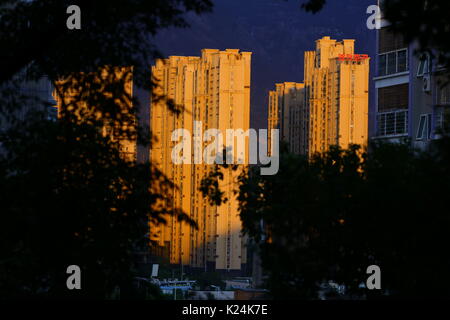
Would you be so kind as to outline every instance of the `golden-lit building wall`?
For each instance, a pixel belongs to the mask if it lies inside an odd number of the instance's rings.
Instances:
[[[239,53],[238,49],[232,50],[229,49],[213,55],[213,62],[219,82],[218,83],[218,91],[215,92],[218,115],[217,119],[220,131],[224,132],[228,129],[240,129],[246,131],[249,129],[250,121],[250,92],[251,70],[251,53],[247,52]],[[216,269],[227,269],[235,270],[240,269],[242,264],[246,263],[246,251],[243,238],[241,233],[242,227],[238,209],[238,202],[234,191],[237,185],[237,179],[241,171],[245,167],[241,166],[239,171],[228,170],[224,175],[224,179],[221,183],[220,187],[225,193],[225,197],[231,200],[217,208],[218,213],[216,225],[217,225],[216,254]],[[249,152],[248,146],[246,147],[243,154],[238,154],[236,149],[235,158],[240,158],[245,157],[248,164]]]
[[[338,126],[338,146],[346,147],[350,144],[357,144],[363,146],[367,146],[368,140],[368,112],[369,68],[369,59],[360,63],[347,61],[339,63],[340,69],[339,78],[339,82],[334,84],[335,88],[339,86],[340,90]]]
[[[156,139],[152,143],[150,157],[151,163],[155,166],[170,180],[174,183],[175,188],[170,189],[168,197],[173,199],[168,203],[159,204],[169,209],[186,208],[186,203],[190,201],[190,167],[186,165],[175,165],[172,161],[171,154],[173,147],[178,143],[171,141],[172,132],[178,128],[192,129],[192,121],[188,121],[192,116],[192,107],[193,81],[192,72],[198,58],[192,57],[174,57],[164,60],[158,60],[152,70],[153,77],[159,80],[159,85],[155,89],[155,97],[161,97],[161,101],[153,98],[150,117],[152,133]],[[152,236],[163,246],[170,244],[169,254],[171,263],[189,263],[189,251],[186,247],[189,243],[190,227],[186,224],[178,222],[177,216],[168,217],[167,225],[163,227],[152,228]],[[169,108],[165,99],[170,99],[176,105],[182,105],[184,109],[179,115]],[[190,214],[189,204],[185,213]]]
[[[280,129],[280,140],[286,142],[290,152],[296,154],[301,154],[301,146],[302,122],[304,106],[304,83],[288,82],[275,84],[276,89],[269,92],[268,123],[269,133],[271,129]],[[271,141],[269,137],[269,150],[271,150]]]
[[[366,147],[368,140],[368,95],[369,59],[340,59],[339,55],[354,56],[354,40],[345,40],[338,42],[328,36],[316,41],[316,51],[305,52],[305,69],[306,102],[303,119],[305,123],[301,126],[308,132],[303,137],[302,149],[305,154],[311,155],[317,152],[326,152],[330,145],[338,145],[345,149],[350,144],[358,144]]]
[[[210,164],[198,163],[199,159],[194,158],[194,148],[200,152],[212,142],[202,140],[200,149],[192,142],[192,164],[173,164],[171,157],[172,148],[179,142],[171,142],[171,135],[174,129],[183,128],[189,130],[193,137],[200,139],[207,129],[219,129],[226,144],[226,129],[237,129],[248,130],[250,121],[250,89],[251,53],[230,49],[223,51],[212,49],[203,49],[201,57],[177,57],[173,56],[168,59],[158,61],[152,68],[152,75],[160,82],[151,106],[151,130],[157,141],[153,143],[151,150],[151,160],[176,186],[173,192],[173,202],[170,206],[180,209],[197,222],[198,230],[173,218],[168,218],[169,222],[165,227],[160,227],[157,239],[160,245],[170,245],[170,262],[183,264],[198,268],[204,268],[213,264],[215,269],[240,270],[242,264],[246,263],[245,239],[241,235],[241,222],[238,210],[238,202],[233,192],[237,186],[236,181],[241,170],[245,170],[245,165],[240,166],[240,170],[234,171],[230,169],[224,172],[224,179],[219,185],[225,196],[230,201],[218,207],[210,205],[199,190],[202,178],[214,167]],[[165,99],[157,99],[157,96],[165,96],[176,104],[184,106],[180,114],[176,115],[170,110]],[[238,154],[235,147],[235,157],[244,157],[248,160],[248,145],[246,145],[243,154]],[[202,126],[199,133],[194,126],[194,122],[201,122]]]

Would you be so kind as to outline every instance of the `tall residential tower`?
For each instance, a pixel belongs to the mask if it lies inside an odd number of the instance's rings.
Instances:
[[[306,92],[305,122],[308,129],[303,137],[304,153],[310,155],[316,152],[326,152],[330,145],[338,145],[345,149],[351,144],[366,146],[368,141],[368,101],[369,79],[369,57],[365,55],[358,55],[354,53],[354,40],[345,40],[338,42],[328,37],[324,37],[316,41],[316,50],[305,53],[304,77]]]
[[[365,148],[368,142],[368,101],[369,79],[369,56],[354,53],[354,40],[344,40],[339,42],[328,37],[324,37],[316,41],[316,50],[305,52],[304,59],[304,83],[287,82],[276,85],[276,90],[269,93],[268,129],[280,128],[280,140],[287,142],[289,152],[310,156],[317,152],[321,153],[327,151],[331,145],[337,145],[345,149],[351,144],[357,144]]]
[[[155,89],[151,109],[151,129],[156,140],[151,149],[151,162],[174,183],[173,200],[166,206],[180,209],[198,223],[198,229],[178,220],[177,217],[169,217],[167,225],[156,229],[158,233],[155,238],[160,246],[168,248],[170,262],[197,268],[224,270],[239,270],[246,262],[246,252],[244,240],[241,234],[241,222],[238,211],[238,203],[233,191],[236,187],[238,174],[247,167],[243,164],[235,171],[227,168],[224,172],[224,178],[219,185],[228,201],[220,206],[211,205],[202,195],[199,190],[202,180],[215,166],[207,163],[202,158],[204,148],[211,143],[212,139],[205,140],[205,134],[208,129],[218,129],[226,140],[226,129],[237,129],[248,130],[250,122],[250,87],[251,53],[232,49],[221,51],[213,49],[203,49],[201,57],[190,57],[172,56],[167,59],[157,61],[152,68],[152,74],[159,84]],[[172,135],[175,129],[184,129],[192,135],[192,143],[188,143],[190,163],[175,164],[172,158],[173,149],[179,140],[172,141]],[[169,102],[182,107],[180,114],[174,113],[169,106]],[[235,154],[246,159],[244,163],[248,163],[248,143],[242,154]]]

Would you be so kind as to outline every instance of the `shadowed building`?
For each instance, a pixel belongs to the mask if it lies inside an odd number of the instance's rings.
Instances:
[[[148,90],[136,85],[133,76],[133,67],[113,67],[104,67],[99,73],[80,73],[78,76],[60,80],[56,83],[54,94],[59,116],[63,115],[62,110],[68,110],[82,121],[101,121],[103,125],[102,129],[104,136],[110,136],[112,142],[117,142],[123,158],[133,162],[144,163],[149,160],[149,147],[144,144],[138,144],[137,137],[137,119],[139,122],[139,126],[144,130],[149,128],[148,104],[150,99]],[[95,106],[104,106],[103,111]],[[113,117],[108,112],[117,112]]]
[[[442,135],[450,133],[450,85],[447,80],[448,71],[438,62],[432,50],[415,54],[421,48],[417,42],[408,44],[402,35],[389,30],[389,21],[382,19],[381,24],[381,29],[377,31],[377,73],[374,79],[376,89],[374,111],[376,115],[375,122],[376,131],[372,139],[383,140],[391,142],[402,142],[408,139],[413,147],[425,150],[433,140],[439,139]],[[378,5],[383,5],[381,0]]]
[[[55,120],[57,117],[57,110],[55,106],[56,102],[53,96],[53,86],[45,75],[37,80],[27,80],[24,72],[20,72],[16,80],[2,84],[2,90],[8,91],[9,90],[14,90],[17,95],[17,102],[15,107],[13,110],[9,110],[6,106],[0,115],[0,130],[8,130],[12,124],[10,117],[12,117],[13,121],[25,121],[30,114],[30,112],[41,112],[44,117],[49,120]],[[6,93],[2,98],[4,103],[14,103],[12,96],[10,101],[7,100],[8,98]]]

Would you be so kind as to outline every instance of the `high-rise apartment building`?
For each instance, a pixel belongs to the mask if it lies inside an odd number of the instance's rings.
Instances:
[[[300,154],[301,152],[300,144],[302,135],[304,131],[303,124],[304,126],[303,116],[305,100],[304,93],[304,83],[287,82],[275,84],[276,89],[269,92],[268,128],[270,133],[271,129],[280,129],[280,140],[285,142],[288,148],[289,152],[296,154]],[[269,133],[268,138],[268,150],[271,151],[271,136]]]
[[[305,88],[305,109],[304,118],[307,135],[303,135],[301,145],[304,153],[310,155],[316,152],[326,152],[330,145],[338,145],[345,149],[351,144],[366,146],[368,139],[368,121],[369,57],[365,55],[354,54],[354,40],[344,40],[339,42],[328,37],[324,37],[316,41],[316,50],[305,52],[304,78]]]
[[[233,191],[237,187],[236,180],[240,172],[246,168],[245,164],[235,171],[227,168],[224,172],[224,179],[218,184],[228,201],[220,206],[212,205],[204,198],[199,190],[202,180],[213,167],[202,159],[203,151],[213,140],[204,140],[204,133],[209,129],[216,129],[223,134],[226,145],[226,129],[248,130],[250,122],[250,87],[251,53],[232,49],[221,51],[213,49],[203,49],[201,57],[190,57],[172,56],[167,59],[157,61],[152,68],[152,74],[159,84],[154,91],[150,114],[152,134],[155,138],[150,154],[151,162],[168,178],[174,183],[171,203],[161,204],[169,208],[180,209],[199,224],[197,229],[184,222],[180,222],[175,216],[169,217],[166,225],[152,228],[152,235],[161,247],[169,248],[169,258],[171,263],[184,265],[196,268],[223,270],[239,270],[246,262],[245,240],[241,233],[241,222],[238,210],[238,203]],[[185,129],[189,139],[190,163],[176,164],[172,158],[173,149],[180,141],[172,141],[172,135],[175,129]],[[245,157],[244,163],[248,163],[248,143],[241,153],[234,156]],[[174,113],[169,106],[168,100],[182,109],[178,114]]]

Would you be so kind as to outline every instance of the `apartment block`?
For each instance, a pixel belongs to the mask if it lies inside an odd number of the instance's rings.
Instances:
[[[408,141],[413,146],[420,149],[426,149],[431,141],[440,138],[442,134],[448,134],[450,119],[450,86],[447,82],[446,71],[438,62],[432,50],[420,52],[418,43],[407,43],[401,34],[392,33],[389,28],[389,24],[386,20],[382,20],[381,29],[377,31],[377,73],[374,79],[376,90],[374,107],[376,131],[372,139],[383,140],[391,142],[397,142]]]
[[[224,51],[213,49],[203,49],[200,57],[171,56],[167,59],[158,60],[152,68],[152,75],[158,82],[153,94],[150,114],[152,134],[155,138],[150,154],[151,163],[173,182],[172,199],[169,203],[161,204],[173,209],[178,209],[197,222],[198,230],[185,222],[181,222],[174,216],[168,217],[166,226],[151,226],[153,240],[157,241],[160,247],[168,248],[170,262],[196,268],[215,270],[239,271],[246,262],[245,240],[241,233],[241,222],[238,210],[238,202],[233,192],[237,185],[237,178],[248,162],[248,142],[243,150],[233,149],[236,158],[245,158],[244,164],[234,171],[229,168],[224,171],[224,179],[218,184],[228,201],[220,206],[212,205],[199,191],[202,179],[214,168],[214,164],[207,164],[202,157],[203,151],[213,140],[204,138],[208,129],[215,129],[222,133],[226,145],[226,129],[237,129],[248,130],[250,122],[250,86],[251,52],[241,52],[237,49],[228,49]],[[180,140],[172,141],[172,133],[178,129],[185,129],[188,141],[195,141],[186,146],[189,150],[190,163],[173,163],[172,152]],[[180,107],[180,113],[173,112],[171,105]]]

